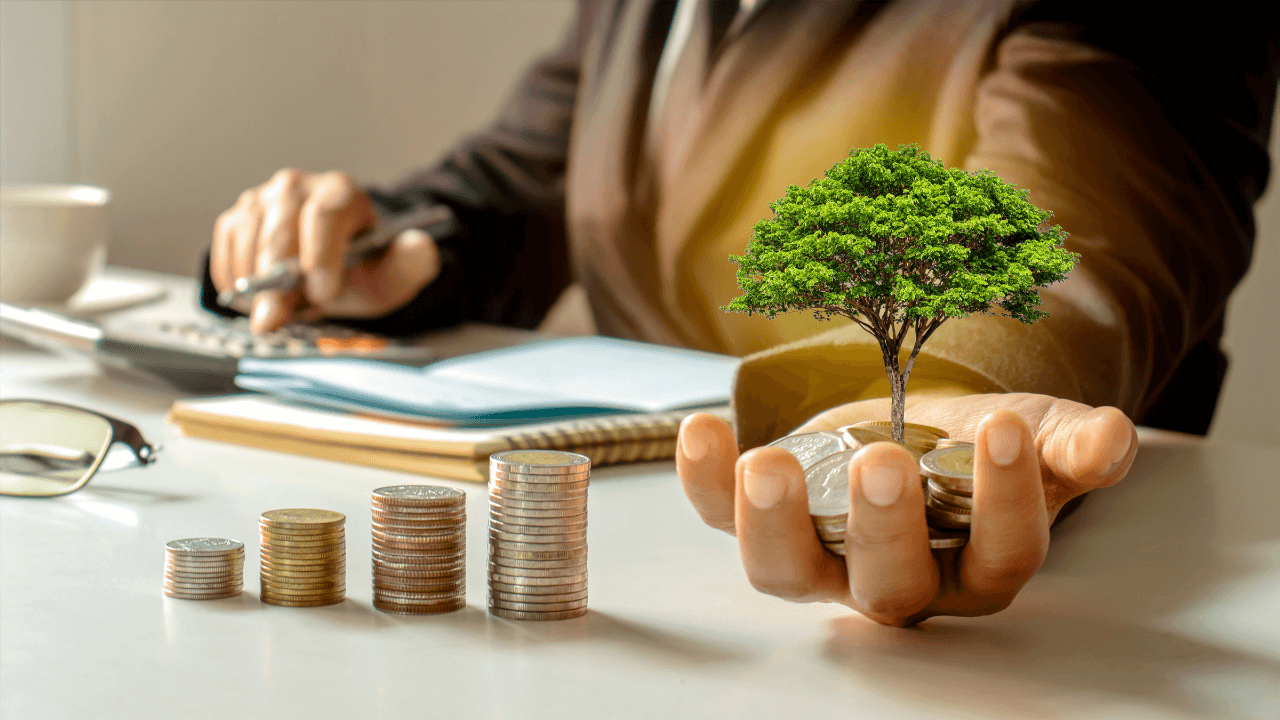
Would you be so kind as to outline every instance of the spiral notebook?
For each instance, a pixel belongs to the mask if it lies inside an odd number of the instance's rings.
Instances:
[[[184,435],[348,463],[440,477],[485,482],[488,477],[488,455],[502,450],[531,448],[568,450],[588,456],[595,466],[673,458],[680,420],[694,412],[709,412],[730,421],[729,406],[654,413],[614,414],[522,425],[479,428],[460,428],[432,422],[403,420],[380,415],[369,415],[291,403],[264,395],[248,394],[222,397],[182,399],[174,403],[168,417]]]

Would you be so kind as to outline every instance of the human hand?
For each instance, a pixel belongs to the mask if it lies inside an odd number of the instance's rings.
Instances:
[[[707,524],[737,536],[744,568],[752,585],[763,592],[798,602],[840,602],[883,624],[906,626],[936,615],[978,616],[1002,611],[1040,567],[1048,550],[1050,525],[1066,502],[1092,489],[1112,485],[1125,476],[1138,450],[1134,424],[1119,410],[1029,394],[992,394],[984,395],[907,397],[908,420],[947,429],[953,438],[975,441],[973,505],[969,543],[960,549],[930,551],[918,462],[901,446],[884,441],[861,448],[849,466],[850,507],[843,558],[824,549],[811,521],[804,478],[798,461],[784,449],[766,446],[738,455],[732,428],[711,414],[693,414],[682,423],[676,455],[678,473],[687,496]],[[816,416],[794,432],[812,432],[889,417],[888,398],[844,404]]]
[[[297,256],[305,274],[301,286],[293,291],[262,291],[236,310],[249,310],[251,330],[258,333],[270,332],[291,321],[309,322],[324,317],[378,317],[404,305],[440,273],[440,256],[432,237],[422,230],[408,230],[398,235],[386,250],[348,269],[344,261],[351,239],[360,231],[374,224],[377,217],[369,197],[346,173],[334,172],[314,174],[288,168],[277,172],[268,182],[243,192],[233,207],[221,214],[215,225],[210,256],[210,275],[218,292],[231,289],[237,279],[265,272],[275,262]]]

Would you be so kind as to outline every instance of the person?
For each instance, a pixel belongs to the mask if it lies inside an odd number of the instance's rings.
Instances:
[[[532,67],[494,127],[461,143],[438,164],[390,189],[364,189],[344,173],[285,170],[245,193],[217,221],[206,269],[205,305],[237,279],[296,254],[307,274],[299,292],[259,294],[245,307],[257,332],[297,319],[338,318],[367,330],[405,335],[468,320],[535,328],[572,282],[584,290],[594,327],[603,334],[744,356],[734,387],[735,426],[701,413],[685,420],[676,465],[687,496],[708,525],[736,534],[747,575],[756,588],[791,600],[841,602],[880,622],[905,626],[933,615],[983,615],[1005,608],[1044,560],[1051,524],[1069,503],[1123,478],[1138,451],[1134,423],[1205,433],[1226,367],[1219,343],[1226,299],[1248,266],[1254,235],[1252,207],[1268,181],[1267,151],[1280,55],[1275,11],[1223,8],[1159,17],[1121,18],[1100,4],[1051,0],[751,2],[583,0],[564,46]],[[748,317],[718,310],[737,293],[729,254],[741,254],[754,224],[789,184],[804,184],[856,147],[915,143],[949,166],[991,170],[1022,189],[1071,234],[1065,246],[1083,256],[1067,280],[1041,292],[1047,318],[1031,326],[986,314],[947,322],[925,345],[908,388],[907,417],[977,443],[972,539],[961,551],[929,551],[916,465],[901,447],[879,442],[862,450],[850,467],[851,509],[844,559],[823,550],[809,521],[802,475],[794,457],[764,444],[782,435],[888,417],[887,381],[874,340],[851,324],[827,328],[804,316]],[[444,205],[456,220],[450,233],[405,232],[379,257],[344,271],[341,260],[352,235],[379,219],[425,205]]]

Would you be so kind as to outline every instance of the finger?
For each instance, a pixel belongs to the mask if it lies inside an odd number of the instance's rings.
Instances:
[[[902,446],[888,442],[875,442],[861,449],[850,464],[850,513],[845,546],[852,605],[873,620],[892,625],[906,625],[933,600],[939,586],[939,572],[931,553],[917,461]]]
[[[429,234],[419,229],[411,229],[398,235],[385,252],[347,270],[339,295],[328,304],[326,309],[330,315],[341,317],[363,317],[388,313],[406,304],[439,275],[441,268],[441,260],[438,248]]]
[[[973,503],[969,541],[961,553],[960,582],[977,595],[988,599],[989,612],[1002,609],[1041,566],[1048,549],[1049,531],[1039,464],[1029,428],[1020,416],[1011,410],[1002,409],[989,414],[979,425],[975,439]]]
[[[762,592],[798,602],[830,601],[844,602],[848,600],[848,580],[843,562],[823,548],[815,531],[808,509],[808,499],[801,467],[793,455],[779,448],[763,447],[745,453],[736,464],[735,523],[743,565],[751,584]]]
[[[254,273],[256,262],[256,251],[262,219],[262,210],[254,191],[244,191],[237,203],[238,210],[233,226],[231,248],[232,280],[250,276]]]
[[[345,271],[345,256],[352,237],[361,229],[375,222],[376,217],[369,199],[350,177],[343,173],[331,172],[320,176],[313,181],[310,194],[302,209],[299,224],[300,263],[306,276],[304,290],[307,300],[323,308],[337,296]]]
[[[295,169],[284,169],[277,172],[260,193],[263,212],[254,271],[258,275],[265,274],[279,261],[298,256],[298,217],[305,195],[305,174]],[[253,297],[250,319],[251,330],[256,333],[272,332],[285,324],[291,319],[299,295],[294,292],[267,291],[258,293]]]
[[[230,249],[233,242],[233,228],[235,209],[233,208],[222,213],[214,224],[213,239],[210,249],[209,267],[210,277],[216,289],[220,292],[230,289],[234,281],[232,270],[231,253]]]
[[[250,314],[250,331],[256,334],[264,334],[273,332],[295,319],[295,310],[300,300],[300,294],[296,291],[263,290],[255,294],[252,301],[252,310]]]
[[[724,420],[706,413],[695,413],[685,418],[681,423],[675,455],[678,475],[686,495],[705,523],[712,527],[734,534],[734,521],[735,463],[738,458],[736,442],[732,429]]]
[[[1082,404],[1059,400],[1052,405],[1053,431],[1041,439],[1040,450],[1043,462],[1054,474],[1056,479],[1074,496],[1095,488],[1113,485],[1126,475],[1138,451],[1138,441],[1135,425],[1117,408],[1108,406],[1093,408]]]

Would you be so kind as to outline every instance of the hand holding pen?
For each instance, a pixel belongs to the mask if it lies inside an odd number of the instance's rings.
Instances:
[[[210,273],[221,304],[248,311],[253,332],[270,332],[287,323],[312,321],[321,317],[377,317],[400,307],[440,274],[440,255],[431,234],[452,223],[452,214],[442,207],[424,207],[380,224],[369,197],[348,175],[335,172],[314,174],[282,169],[264,184],[243,192],[235,205],[218,217],[210,254]]]

